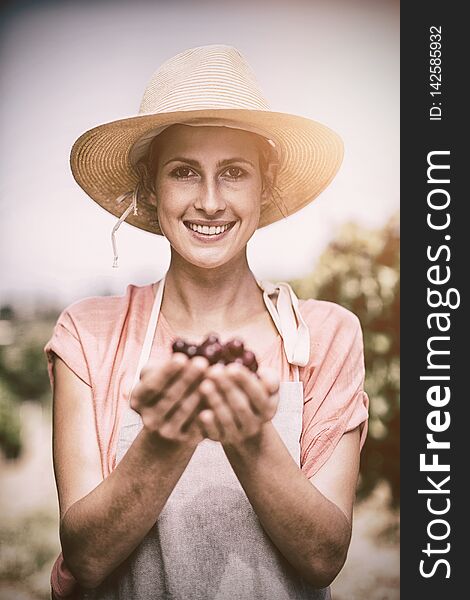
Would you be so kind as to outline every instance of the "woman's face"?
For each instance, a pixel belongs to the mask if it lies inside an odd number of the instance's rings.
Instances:
[[[259,151],[253,134],[244,131],[214,126],[197,126],[175,125],[161,133],[158,142],[155,192],[158,218],[161,229],[173,248],[183,259],[198,267],[212,268],[220,266],[245,252],[246,245],[259,224],[263,182],[260,170]]]

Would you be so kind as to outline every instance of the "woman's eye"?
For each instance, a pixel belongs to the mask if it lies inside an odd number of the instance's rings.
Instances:
[[[230,177],[229,178],[235,179],[239,179],[244,175],[244,171],[239,167],[231,167],[226,170],[226,174]]]
[[[194,175],[194,171],[190,168],[186,166],[179,166],[173,170],[171,174],[175,177],[179,179],[186,179]]]

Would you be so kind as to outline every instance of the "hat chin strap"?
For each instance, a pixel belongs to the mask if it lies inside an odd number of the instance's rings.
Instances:
[[[123,213],[114,226],[111,233],[111,238],[113,250],[113,268],[118,268],[118,255],[116,237],[116,233],[122,222],[124,222],[131,212],[132,210],[134,215],[138,215],[137,206],[137,202],[138,186],[136,186],[135,190],[131,192],[127,192],[118,197],[116,201],[119,203],[122,202],[130,196],[132,196],[132,200],[130,205],[128,207]]]

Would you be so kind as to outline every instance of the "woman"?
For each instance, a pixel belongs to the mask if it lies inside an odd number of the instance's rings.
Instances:
[[[154,76],[145,93],[139,116],[99,126],[81,136],[72,149],[71,168],[79,184],[96,202],[120,218],[112,233],[116,260],[115,231],[122,221],[167,237],[171,246],[171,264],[165,277],[155,285],[129,286],[125,296],[84,299],[63,312],[46,347],[54,393],[54,461],[59,498],[62,553],[52,571],[54,596],[90,598],[253,599],[330,598],[329,585],[341,568],[347,555],[360,450],[365,438],[368,400],[364,390],[362,338],[357,318],[338,305],[311,300],[299,303],[288,285],[258,282],[247,264],[246,245],[256,229],[304,207],[326,187],[341,164],[342,146],[338,136],[324,126],[303,118],[270,111],[244,58],[229,46],[207,46],[186,51],[166,62]],[[215,331],[223,342],[237,336],[254,352],[260,365],[258,377],[241,364],[210,365],[204,357],[189,358],[170,349],[177,336],[198,343]]]

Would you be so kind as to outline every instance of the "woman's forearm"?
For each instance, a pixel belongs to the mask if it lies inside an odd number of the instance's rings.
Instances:
[[[247,441],[240,447],[224,446],[224,450],[264,529],[281,553],[301,574],[307,581],[319,588],[328,586],[338,573],[343,565],[346,557],[351,535],[351,525],[344,513],[315,488],[299,469],[279,436],[272,423],[266,423],[259,437]]]
[[[90,588],[97,587],[137,546],[155,523],[168,498],[186,467],[196,447],[164,440],[143,429],[113,472],[91,492],[71,506],[61,520],[60,533],[64,560],[74,576],[83,587]]]

